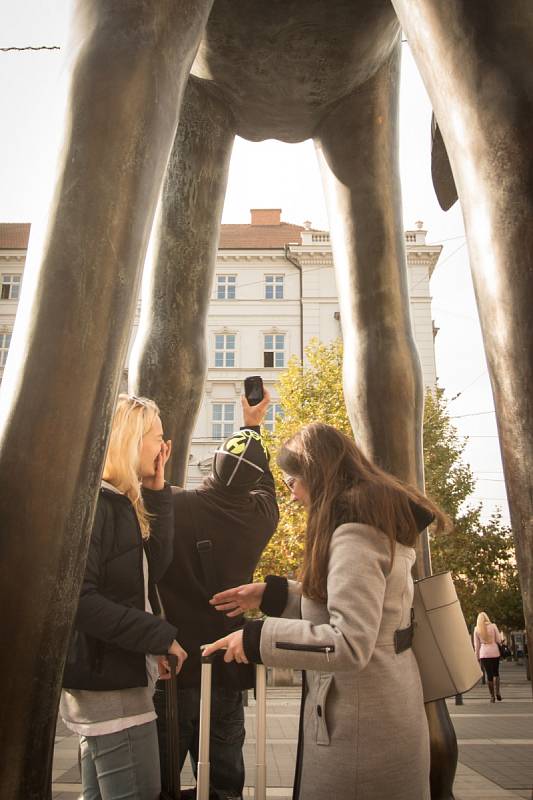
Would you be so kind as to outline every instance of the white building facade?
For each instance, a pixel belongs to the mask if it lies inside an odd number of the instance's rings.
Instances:
[[[191,445],[188,485],[197,485],[210,470],[212,454],[222,439],[242,424],[240,401],[245,376],[260,374],[274,400],[264,424],[272,428],[277,413],[282,411],[277,400],[276,385],[291,356],[301,357],[310,340],[315,338],[327,344],[341,335],[339,310],[329,233],[312,229],[310,222],[300,226],[281,222],[281,209],[252,209],[249,225],[222,225],[211,301],[207,323],[209,369]],[[405,233],[411,313],[415,339],[420,357],[425,387],[433,387],[436,382],[433,323],[431,313],[430,278],[442,250],[442,245],[429,245],[421,222]],[[7,354],[16,313],[29,233],[29,224],[0,224],[0,379]],[[138,320],[131,331],[134,339]]]

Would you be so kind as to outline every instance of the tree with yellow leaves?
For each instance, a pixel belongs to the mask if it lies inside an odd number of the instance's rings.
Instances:
[[[476,484],[472,470],[462,459],[465,444],[451,423],[441,388],[427,393],[424,416],[424,461],[427,493],[445,510],[454,522],[455,533],[432,539],[432,558],[434,571],[451,570],[467,621],[473,622],[479,610],[485,610],[503,626],[510,629],[523,627],[522,607],[511,532],[502,522],[500,513],[496,512],[487,523],[482,521],[482,506],[467,504]],[[256,575],[257,580],[267,574],[297,575],[302,558],[305,538],[305,515],[303,510],[293,503],[275,461],[275,454],[280,444],[304,425],[318,421],[332,425],[353,437],[346,411],[342,386],[342,342],[338,340],[326,345],[313,340],[306,350],[306,362],[304,368],[297,359],[292,359],[279,381],[279,398],[284,414],[277,419],[274,432],[265,434],[272,456],[272,467],[276,482],[280,512],[279,526],[261,560]]]
[[[281,375],[278,388],[280,403],[283,409],[283,417],[277,417],[274,433],[266,434],[267,443],[273,457],[271,466],[275,477],[280,509],[280,520],[277,531],[263,555],[256,573],[257,579],[267,574],[297,575],[302,558],[305,532],[305,515],[302,509],[290,501],[290,495],[283,482],[280,470],[275,463],[275,454],[280,444],[304,425],[318,421],[330,424],[352,436],[345,406],[342,385],[342,342],[337,340],[327,346],[313,339],[306,350],[306,363],[304,369],[297,358],[292,358],[286,371]]]

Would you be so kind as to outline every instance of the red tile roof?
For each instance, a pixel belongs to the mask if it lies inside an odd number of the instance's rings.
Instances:
[[[276,225],[227,224],[221,225],[219,244],[219,249],[257,249],[282,248],[287,244],[301,244],[300,234],[306,228],[296,225],[283,222]]]
[[[306,229],[302,226],[282,222],[272,225],[260,224],[229,224],[221,225],[219,244],[219,249],[259,249],[282,248],[287,244],[301,244],[300,233]],[[27,249],[31,223],[0,223],[0,249]]]
[[[23,250],[27,249],[30,231],[31,223],[0,223],[0,249],[15,250],[19,249]]]

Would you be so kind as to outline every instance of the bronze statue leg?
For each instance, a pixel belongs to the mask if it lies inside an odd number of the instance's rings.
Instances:
[[[372,459],[402,479],[423,486],[422,426],[423,392],[421,370],[411,327],[404,244],[398,160],[398,112],[399,52],[397,46],[392,57],[366,85],[334,109],[318,128],[316,142],[327,197],[339,295],[344,346],[344,388],[346,404],[356,438]],[[444,787],[442,792],[432,794],[433,800],[451,798],[457,760],[457,742],[444,700],[426,705],[431,743],[431,781]],[[417,575],[422,576],[431,573],[428,543],[425,533],[417,552]]]
[[[418,484],[422,483],[421,428],[423,397],[421,369],[411,328],[398,168],[398,122],[397,117],[399,70],[399,53],[397,47],[392,57],[368,83],[336,107],[319,125],[315,140],[327,198],[340,304],[344,347],[344,389],[347,408],[356,437],[370,457],[401,478]]]
[[[47,231],[38,249],[32,245],[10,362],[2,385],[0,443],[1,492],[0,497],[0,606],[2,610],[1,668],[0,793],[2,800],[42,800],[47,794],[54,725],[67,642],[76,604],[109,426],[135,306],[139,274],[163,176],[178,121],[180,98],[211,4],[210,0],[136,0],[126,3],[78,0],[74,22],[72,74],[67,120],[54,200],[48,212]]]
[[[481,3],[468,0],[393,0],[434,107],[448,153],[465,220],[471,267],[497,416],[499,435],[522,591],[531,662],[533,666],[533,463],[533,327],[532,322],[533,264],[533,6],[529,0]]]
[[[167,171],[155,225],[155,242],[153,263],[145,267],[141,323],[130,362],[130,386],[133,392],[155,398],[161,408],[166,436],[174,442],[169,478],[174,484],[184,485],[190,440],[201,398],[207,368],[205,330],[230,158],[234,136],[231,113],[204,88],[200,81],[190,77],[184,97],[178,129]]]

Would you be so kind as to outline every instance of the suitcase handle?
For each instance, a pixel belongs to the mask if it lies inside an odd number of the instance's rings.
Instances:
[[[266,800],[266,791],[267,787],[266,778],[266,667],[262,664],[256,664],[256,761],[255,792],[254,794],[255,800]]]
[[[200,713],[199,728],[199,742],[197,772],[197,790],[196,794],[197,800],[209,800],[210,784],[210,762],[209,758],[210,736],[211,692],[212,666],[215,654],[204,656],[202,651],[201,660]]]
[[[170,671],[170,677],[165,683],[166,726],[167,730],[167,778],[168,784],[161,796],[175,800],[181,796],[180,785],[179,756],[179,737],[177,712],[177,690],[176,669],[178,665],[178,659],[176,655],[168,652],[166,656]]]
[[[197,800],[209,800],[210,778],[209,742],[210,736],[211,693],[212,664],[221,651],[217,651],[209,656],[201,656],[202,665],[201,671],[200,723],[199,742],[199,755],[197,769]],[[265,800],[266,796],[266,667],[259,663],[256,667],[256,753],[255,800]]]
[[[178,659],[176,655],[173,653],[167,653],[166,656],[165,656],[169,664],[170,668],[171,676],[176,674],[176,668],[178,663]]]

